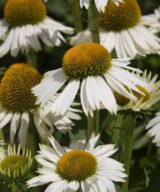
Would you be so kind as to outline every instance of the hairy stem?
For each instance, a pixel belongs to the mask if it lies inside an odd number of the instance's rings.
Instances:
[[[124,141],[124,164],[126,172],[128,176],[125,183],[123,183],[122,188],[124,191],[128,191],[129,187],[129,180],[131,164],[132,154],[133,138],[133,133],[135,126],[135,118],[131,115],[127,115],[124,121],[125,136]]]
[[[116,119],[114,123],[114,127],[113,140],[112,138],[113,142],[114,144],[115,142],[115,148],[118,148],[118,151],[115,155],[115,159],[119,161],[121,160],[122,154],[121,155],[122,151],[122,147],[124,132],[123,121],[124,115],[122,114],[117,114],[117,115]]]
[[[99,31],[99,15],[96,7],[95,4],[94,0],[90,0],[89,10],[88,11],[89,26],[90,32],[91,30],[92,40],[93,42],[98,43],[100,42]]]
[[[27,63],[34,67],[35,68],[37,68],[37,54],[34,52],[36,51],[30,50],[28,54],[26,56]]]
[[[75,28],[77,33],[83,30],[81,16],[81,11],[79,5],[79,0],[71,0],[72,12],[74,18],[74,22]]]
[[[91,136],[94,131],[95,125],[95,118],[90,116],[90,114],[87,119],[87,128],[88,126],[87,133],[87,140],[89,140]]]

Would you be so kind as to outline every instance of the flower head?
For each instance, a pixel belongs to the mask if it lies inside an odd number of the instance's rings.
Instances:
[[[0,48],[0,57],[6,54],[10,51],[12,56],[16,56],[20,51],[27,52],[31,49],[37,51],[41,50],[41,46],[39,38],[46,45],[51,47],[55,45],[58,46],[64,39],[60,32],[63,32],[67,34],[73,34],[73,29],[65,26],[58,22],[52,19],[47,16],[47,10],[45,4],[42,0],[7,0],[4,9],[4,18],[0,22],[0,38],[4,41]]]
[[[109,52],[115,51],[118,58],[134,58],[138,55],[144,56],[147,54],[156,53],[160,54],[160,39],[149,30],[144,24],[141,14],[141,10],[136,0],[126,0],[117,7],[111,0],[109,0],[107,5],[106,5],[104,10],[99,13],[100,27],[100,43],[109,50]],[[83,32],[81,32],[72,38],[71,39],[71,44],[74,45],[78,44],[81,42],[91,41],[91,33],[87,30]]]
[[[39,85],[36,86],[32,89],[34,93],[38,98],[38,103],[41,103],[42,106],[51,98],[55,95],[58,90],[63,86],[65,82],[69,82],[68,83],[65,88],[62,92],[57,98],[53,106],[53,112],[55,112],[63,115],[66,111],[73,101],[80,88],[80,96],[83,109],[86,115],[93,115],[93,110],[100,109],[101,105],[102,105],[112,113],[116,113],[117,109],[117,104],[112,90],[117,90],[118,93],[122,95],[126,95],[127,98],[133,100],[137,98],[131,94],[130,89],[140,93],[142,92],[134,84],[139,82],[142,87],[145,83],[142,78],[126,70],[127,69],[134,71],[140,71],[137,69],[135,69],[128,66],[129,61],[124,59],[119,60],[117,59],[111,59],[111,56],[107,50],[107,49],[100,45],[95,43],[82,43],[68,50],[63,57],[63,61],[62,68],[50,72],[49,75],[45,75],[44,78]],[[128,90],[127,91],[126,86],[128,86]],[[51,85],[48,87],[46,86]]]
[[[111,65],[111,56],[108,51],[108,50],[103,47],[98,45],[99,44],[91,43],[93,44],[84,43],[74,47],[67,51],[63,58],[63,62],[62,67],[65,73],[66,74],[71,78],[79,78],[77,79],[82,78],[82,79],[89,76],[95,76],[102,75],[110,69]],[[84,53],[85,50],[85,55]]]
[[[19,145],[18,147],[9,145],[7,150],[3,149],[5,148],[0,148],[0,173],[3,175],[7,176],[11,178],[20,178],[24,176],[31,166],[33,161],[33,158],[30,150],[26,148],[23,148]]]
[[[143,87],[138,85],[138,84],[136,85],[139,90],[145,94],[140,94],[136,92],[133,92],[133,93],[137,98],[137,100],[135,101],[130,101],[125,97],[121,95],[116,92],[114,93],[118,104],[119,106],[119,110],[124,110],[131,109],[134,111],[146,110],[149,109],[160,100],[160,81],[156,81],[158,77],[158,75],[154,75],[152,78],[152,73],[147,73],[147,71],[145,71],[142,76],[145,80],[146,78],[147,85]]]
[[[10,67],[6,72],[4,76],[1,81],[0,88],[0,98],[1,104],[9,110],[11,111],[18,112],[23,112],[32,110],[36,109],[37,106],[35,104],[36,100],[35,96],[31,93],[31,88],[38,84],[41,80],[42,79],[42,75],[35,69],[28,65],[21,63],[23,64],[15,64]]]
[[[141,11],[139,6],[136,0],[125,0],[125,3],[122,4],[118,7],[110,0],[109,1],[103,12],[100,12],[99,17],[100,15],[100,26],[107,31],[119,31],[126,30],[135,26],[140,22],[141,15]]]
[[[12,27],[21,26],[29,24],[33,25],[43,21],[47,14],[46,6],[45,5],[42,0],[26,0],[28,1],[20,0],[8,0],[4,8],[4,16],[6,20]]]
[[[41,81],[42,75],[35,69],[29,65],[23,63],[15,64],[11,65],[5,73],[1,81],[0,86],[0,128],[2,128],[10,122],[11,122],[10,127],[10,140],[12,144],[16,138],[18,133],[18,138],[23,146],[27,141],[27,134],[31,118],[33,117],[33,121],[36,128],[40,136],[44,139],[53,132],[54,126],[61,131],[65,132],[66,130],[70,129],[73,124],[72,119],[80,119],[80,116],[76,113],[80,111],[78,110],[73,111],[73,108],[70,108],[63,116],[57,115],[52,114],[52,109],[50,105],[54,103],[55,97],[51,100],[47,102],[45,106],[41,107],[36,104],[36,98],[30,90]]]
[[[40,145],[39,155],[36,156],[36,160],[43,166],[38,170],[39,176],[35,177],[27,182],[28,186],[32,187],[45,184],[50,183],[50,184],[45,191],[50,192],[54,190],[61,191],[65,191],[69,190],[76,191],[81,188],[83,192],[92,187],[95,191],[99,191],[98,189],[108,192],[115,191],[115,187],[113,182],[123,182],[126,175],[122,164],[109,157],[117,151],[114,147],[114,145],[103,145],[96,147],[95,146],[99,137],[100,136],[95,136],[97,137],[92,137],[86,145],[84,141],[78,141],[70,144],[70,148],[65,148],[60,146],[56,140],[52,137],[49,138],[50,142],[52,146],[48,147],[44,145]]]

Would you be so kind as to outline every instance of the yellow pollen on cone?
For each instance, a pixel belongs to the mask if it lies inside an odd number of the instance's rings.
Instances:
[[[101,75],[108,71],[110,69],[111,65],[111,56],[107,49],[105,48],[101,45],[94,43],[82,43],[78,45],[77,45],[70,49],[66,52],[63,58],[63,64],[62,66],[65,73],[71,78],[77,78],[79,79],[84,78],[90,76],[96,76]]]
[[[28,64],[24,64],[20,63],[22,64],[14,64],[9,67],[1,81],[0,86],[0,101],[3,107],[4,107],[11,111],[16,112],[23,112],[31,110],[36,108],[35,101],[36,103],[36,98],[31,91],[31,88],[41,82],[42,76],[38,71],[29,65]]]
[[[79,150],[74,150],[64,154],[60,159],[57,164],[57,172],[62,178],[67,180],[70,181],[76,180],[77,181],[82,181],[91,176],[94,174],[95,174],[96,170],[97,162],[95,157],[90,153],[85,151]]]
[[[137,97],[137,100],[143,99],[143,102],[147,101],[150,97],[150,93],[144,88],[139,85],[136,86],[139,90],[140,91],[145,95],[143,95],[135,91],[133,91],[133,95]],[[130,101],[129,99],[122,95],[116,92],[114,92],[115,97],[118,105],[123,106],[127,105]]]
[[[29,24],[31,24],[33,25],[43,21],[47,13],[46,7],[43,1],[41,0],[7,0],[4,10],[4,16],[7,21],[10,25],[14,27],[17,26],[21,26]]]
[[[104,12],[100,12],[100,26],[104,29],[108,31],[119,31],[126,30],[135,26],[140,22],[141,15],[141,11],[139,6],[136,0],[124,0],[124,3],[122,3],[118,6],[115,5],[112,0],[109,0]]]

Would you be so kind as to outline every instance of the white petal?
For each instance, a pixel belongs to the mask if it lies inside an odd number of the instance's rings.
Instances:
[[[106,76],[106,78],[108,83],[112,88],[112,89],[121,95],[124,96],[129,99],[134,100],[137,98],[127,90],[123,85],[124,84],[122,84],[115,78],[109,74]]]
[[[83,5],[87,10],[89,7],[89,1],[91,0],[80,0],[80,6],[82,9]]]
[[[50,162],[44,159],[41,155],[37,155],[35,158],[37,162],[43,166],[52,170],[53,170],[54,166],[53,162]]]
[[[80,85],[80,81],[78,80],[71,80],[64,90],[62,92],[58,97],[53,105],[53,114],[54,112],[59,114],[64,115],[64,114],[68,109],[72,103],[78,91]]]
[[[93,110],[99,109],[100,107],[100,102],[101,102],[98,90],[99,88],[97,87],[97,83],[93,83],[97,80],[92,76],[88,77],[86,79],[86,89],[87,99],[89,103]]]
[[[43,122],[41,118],[39,113],[37,111],[33,113],[33,120],[36,128],[38,132],[41,137],[41,138],[45,137],[48,131],[48,126],[44,123]]]
[[[60,88],[61,88],[68,78],[64,73],[62,68],[58,69],[54,71],[53,70],[53,75],[46,78],[46,81],[44,76],[44,78],[41,82],[41,83],[36,86],[32,88],[32,92],[38,97],[38,103],[42,103],[40,104],[43,105],[51,99]]]
[[[77,191],[78,190],[80,185],[79,186],[79,182],[75,181],[72,181],[67,184],[69,186],[67,187],[74,191]]]
[[[57,154],[62,155],[64,152],[63,148],[62,148],[58,142],[51,136],[50,138],[49,136],[49,140],[53,147],[57,153]]]
[[[146,128],[147,129],[157,124],[158,123],[160,123],[160,115],[157,115],[156,117],[151,120],[148,124]]]
[[[36,34],[36,31],[34,29],[34,25],[26,25],[26,31],[27,29],[30,33],[26,36],[28,37],[26,37],[29,42],[30,47],[34,50],[36,51],[36,52],[41,50],[41,46],[38,38],[38,34]]]
[[[100,177],[99,175],[99,178],[104,184],[108,190],[110,192],[116,192],[115,186],[114,186],[113,182],[109,180],[104,177]]]
[[[88,116],[89,113],[92,117],[93,116],[93,112],[92,108],[89,103],[87,99],[86,92],[86,79],[83,79],[81,86],[80,95],[82,106],[84,113]]]
[[[108,191],[105,185],[102,181],[98,180],[97,183],[98,191],[101,192],[108,192]]]
[[[11,44],[11,55],[15,57],[16,57],[18,53],[20,48],[19,41],[19,33],[20,35],[19,31],[20,33],[19,27],[16,27],[14,33],[14,43]]]
[[[59,68],[61,69],[58,69],[54,71],[53,70],[53,75],[46,78],[45,77],[44,75],[44,79],[42,79],[41,83],[36,86],[32,88],[32,92],[38,97],[38,102],[42,104],[40,105],[43,105],[53,97],[54,95],[61,87],[65,82],[67,79],[66,75],[64,74],[63,69]]]
[[[7,122],[8,124],[11,119],[12,119],[13,113],[9,112],[10,113],[7,113],[5,117],[4,117],[0,123],[0,129],[2,129],[6,124],[7,126]]]
[[[63,192],[67,184],[67,181],[61,180],[62,181],[58,181],[53,183],[49,185],[45,191],[46,192],[54,192],[52,191],[57,192]]]
[[[21,116],[21,114],[20,113],[16,113],[16,111],[13,115],[11,122],[10,129],[10,140],[11,144],[13,144],[15,136],[19,127]]]
[[[112,32],[100,31],[100,41],[103,46],[110,52],[112,52],[113,48],[114,49],[116,42],[116,33]]]
[[[98,93],[101,93],[101,101],[105,108],[111,113],[116,113],[117,111],[117,106],[115,98],[113,93],[111,89],[108,85],[107,82],[106,83],[102,77],[96,77],[97,87],[99,87],[99,90],[96,90],[100,92]]]
[[[92,151],[95,156],[97,157],[103,155],[104,153],[106,157],[108,157],[115,153],[117,150],[118,149],[114,149],[114,145],[110,144],[106,145],[101,145],[97,147]]]
[[[95,2],[96,6],[99,11],[100,13],[100,11],[104,11],[106,6],[108,2],[108,0],[96,0]]]
[[[50,182],[55,182],[60,180],[60,177],[52,171],[46,169],[45,171],[44,168],[42,173],[41,174],[43,175],[40,175],[31,179],[28,181],[27,180],[27,184],[29,187],[33,187],[46,184]]]
[[[22,146],[25,146],[27,141],[27,135],[29,124],[29,113],[28,112],[24,112],[21,117],[20,128],[18,133],[18,137],[20,142]]]
[[[90,140],[88,142],[85,149],[89,151],[93,150],[98,140],[100,135],[96,135],[98,136],[92,136]]]
[[[1,57],[8,53],[10,49],[14,39],[15,31],[14,29],[11,29],[7,37],[4,42],[0,47],[0,57]]]
[[[55,152],[53,151],[55,150],[53,150],[49,147],[45,145],[42,145],[41,143],[40,147],[40,151],[41,149],[40,153],[45,159],[50,161],[56,164],[59,159],[59,158]]]
[[[90,183],[89,185],[86,181],[82,181],[81,184],[82,192],[89,192],[90,187]]]

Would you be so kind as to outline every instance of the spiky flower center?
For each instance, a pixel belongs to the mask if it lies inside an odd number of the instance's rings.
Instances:
[[[135,26],[139,23],[141,16],[141,11],[139,6],[136,0],[126,0],[118,6],[115,5],[112,0],[109,0],[107,6],[105,7],[105,11],[100,13],[100,26],[104,29],[108,31],[118,31],[125,30],[131,28]]]
[[[91,176],[94,174],[95,174],[96,170],[97,162],[95,157],[90,153],[85,151],[79,150],[74,150],[64,154],[60,159],[57,164],[57,172],[62,178],[67,180],[70,181],[76,180],[77,181],[82,181]]]
[[[27,172],[31,166],[33,161],[32,155],[30,150],[26,148],[22,148],[19,144],[17,148],[14,144],[14,146],[8,145],[8,149],[7,150],[3,148],[0,149],[0,157],[1,155],[0,164],[0,174],[5,175],[11,178],[20,178],[24,176]]]
[[[26,164],[28,159],[25,157],[17,155],[12,155],[14,156],[9,156],[4,159],[1,163],[1,167],[5,170],[7,170],[9,168],[11,171],[12,172],[16,170],[20,170],[21,168],[22,167]]]
[[[90,76],[96,76],[104,74],[106,72],[110,69],[111,65],[111,57],[108,51],[102,46],[98,44],[94,43],[83,43],[78,45],[77,45],[66,52],[63,59],[63,69],[66,74],[71,78],[77,78],[79,79],[84,78]]]
[[[22,176],[21,172],[22,173],[23,171],[21,170],[24,170],[26,165],[28,164],[28,158],[24,156],[16,155],[11,155],[13,156],[9,156],[5,158],[4,158],[0,164],[0,168],[2,173],[7,175],[11,177],[16,177],[17,173],[20,177],[20,175]]]
[[[138,101],[139,99],[143,99],[143,102],[147,101],[150,97],[150,93],[143,87],[142,87],[139,85],[136,86],[139,90],[140,91],[145,95],[143,95],[135,91],[133,91],[133,95],[137,97]],[[124,96],[119,94],[120,93],[115,92],[114,94],[117,102],[120,106],[124,106],[128,104],[130,101],[129,99]]]
[[[11,111],[18,112],[23,112],[31,110],[36,108],[35,101],[36,103],[36,97],[32,94],[31,89],[33,87],[39,83],[41,82],[42,77],[40,73],[37,70],[26,64],[15,64],[10,67],[9,67],[1,81],[0,88],[0,101],[4,107]]]
[[[32,24],[33,25],[43,21],[46,15],[46,8],[44,2],[41,0],[7,0],[4,10],[4,15],[8,23],[12,26],[20,26],[28,24]]]

